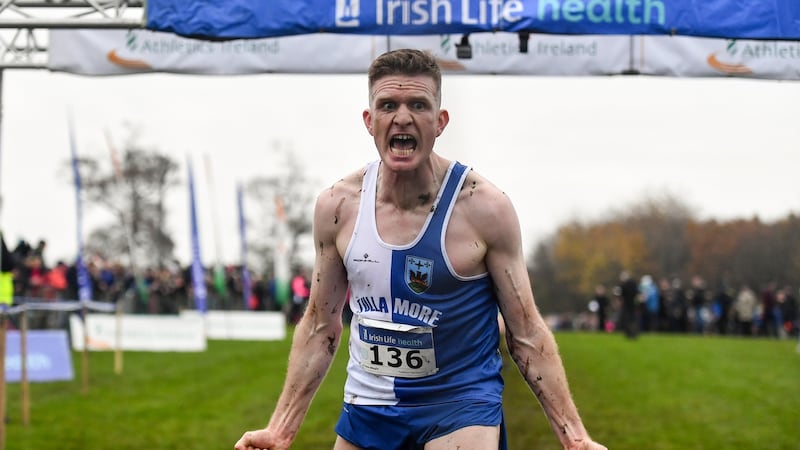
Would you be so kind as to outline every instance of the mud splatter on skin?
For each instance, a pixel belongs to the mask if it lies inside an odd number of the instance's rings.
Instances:
[[[509,351],[511,354],[513,359],[517,364],[521,373],[527,378],[527,375],[532,366],[530,358],[523,360],[520,359],[515,356],[519,345],[515,341],[513,333],[509,330],[508,332],[508,339]],[[541,398],[544,393],[544,390],[540,384],[543,379],[542,375],[537,375],[534,380],[530,383],[530,387],[537,398]],[[544,347],[542,346],[539,353],[543,353]]]
[[[335,210],[334,220],[334,224],[338,224],[339,218],[341,214],[341,208],[345,200],[345,197],[342,197],[337,205],[336,209]]]
[[[421,205],[427,204],[431,199],[431,194],[429,193],[425,193],[420,195],[419,194],[418,198],[420,201]]]
[[[544,393],[544,389],[540,386],[537,384],[533,384],[535,385],[531,386],[532,389],[537,398],[541,398],[542,397]]]
[[[312,316],[316,314],[316,304],[314,303],[310,303],[308,309],[307,309],[305,314],[312,315]]]
[[[477,186],[477,182],[473,180],[471,184],[470,191],[469,195],[472,196],[474,195],[475,190]]]
[[[517,299],[521,299],[521,294],[517,283],[510,269],[505,269],[505,273],[508,279],[511,284],[512,292]],[[529,320],[531,318],[526,314],[525,320]]]
[[[326,339],[328,340],[328,345],[327,349],[330,355],[334,355],[335,353],[335,336],[330,336]]]

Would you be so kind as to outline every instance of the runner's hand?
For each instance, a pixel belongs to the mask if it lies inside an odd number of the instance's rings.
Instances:
[[[263,430],[249,431],[244,433],[244,434],[235,445],[234,450],[288,450],[291,443],[281,439],[268,429],[261,429]]]

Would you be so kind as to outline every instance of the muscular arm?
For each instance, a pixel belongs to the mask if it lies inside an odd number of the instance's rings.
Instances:
[[[554,337],[536,307],[528,274],[523,255],[518,219],[509,199],[499,190],[483,190],[481,203],[487,202],[491,207],[485,214],[485,224],[479,216],[476,222],[477,228],[485,238],[487,267],[495,283],[501,312],[507,329],[506,337],[509,350],[522,375],[540,403],[557,437],[565,449],[604,448],[592,442],[581,420],[570,393],[565,372]]]
[[[343,263],[335,244],[340,220],[334,217],[336,206],[331,195],[324,193],[317,200],[314,217],[314,234],[316,254],[308,308],[295,329],[284,386],[267,427],[263,430],[246,433],[236,445],[236,449],[266,448],[273,449],[286,449],[291,445],[304,419],[313,398],[330,367],[341,337],[342,330],[341,313],[347,289],[347,280]]]

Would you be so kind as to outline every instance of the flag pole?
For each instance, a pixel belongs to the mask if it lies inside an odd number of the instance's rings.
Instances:
[[[252,279],[247,264],[247,247],[246,224],[243,201],[243,191],[240,183],[237,186],[237,203],[239,219],[240,244],[241,258],[241,268],[242,288],[243,304],[244,310],[252,309],[249,306],[249,301],[252,295]]]
[[[76,231],[78,247],[78,254],[76,261],[79,300],[82,304],[81,313],[82,311],[84,345],[82,357],[82,391],[85,395],[89,390],[89,379],[88,336],[89,332],[88,323],[88,310],[87,303],[92,299],[92,289],[90,277],[83,259],[83,246],[82,229],[83,227],[81,193],[81,180],[78,162],[77,149],[73,118],[71,113],[68,113],[68,125],[70,149],[71,153],[76,200]]]
[[[221,259],[221,241],[219,227],[219,217],[216,198],[216,192],[209,154],[204,155],[204,161],[206,172],[207,183],[209,188],[209,193],[212,216],[212,224],[215,252],[213,278],[214,286],[222,301],[223,305],[227,305],[228,295],[225,283],[225,274]]]
[[[137,296],[141,296],[144,288],[144,282],[141,277],[135,255],[135,245],[133,233],[133,219],[129,220],[124,208],[120,212],[121,221],[125,232],[128,250],[130,267],[134,280],[134,291]],[[115,318],[115,336],[114,369],[115,374],[121,375],[123,371],[122,334],[122,309],[118,300],[116,305]],[[119,187],[124,187],[125,180],[122,166],[118,156],[117,150],[111,138],[110,132],[106,129],[104,132],[108,148],[110,152],[115,179],[115,185]],[[133,187],[128,185],[132,197],[133,194]]]
[[[188,177],[190,209],[190,220],[192,251],[191,277],[193,290],[192,288],[196,308],[204,317],[204,324],[206,323],[205,316],[207,305],[207,293],[200,249],[199,231],[198,226],[195,196],[193,168],[190,157],[187,162],[188,172]]]

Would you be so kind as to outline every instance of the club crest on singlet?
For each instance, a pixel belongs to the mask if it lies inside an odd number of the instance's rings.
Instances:
[[[434,261],[432,260],[411,255],[407,255],[405,263],[405,281],[408,287],[415,293],[420,294],[424,292],[430,287],[432,280],[433,267]]]

